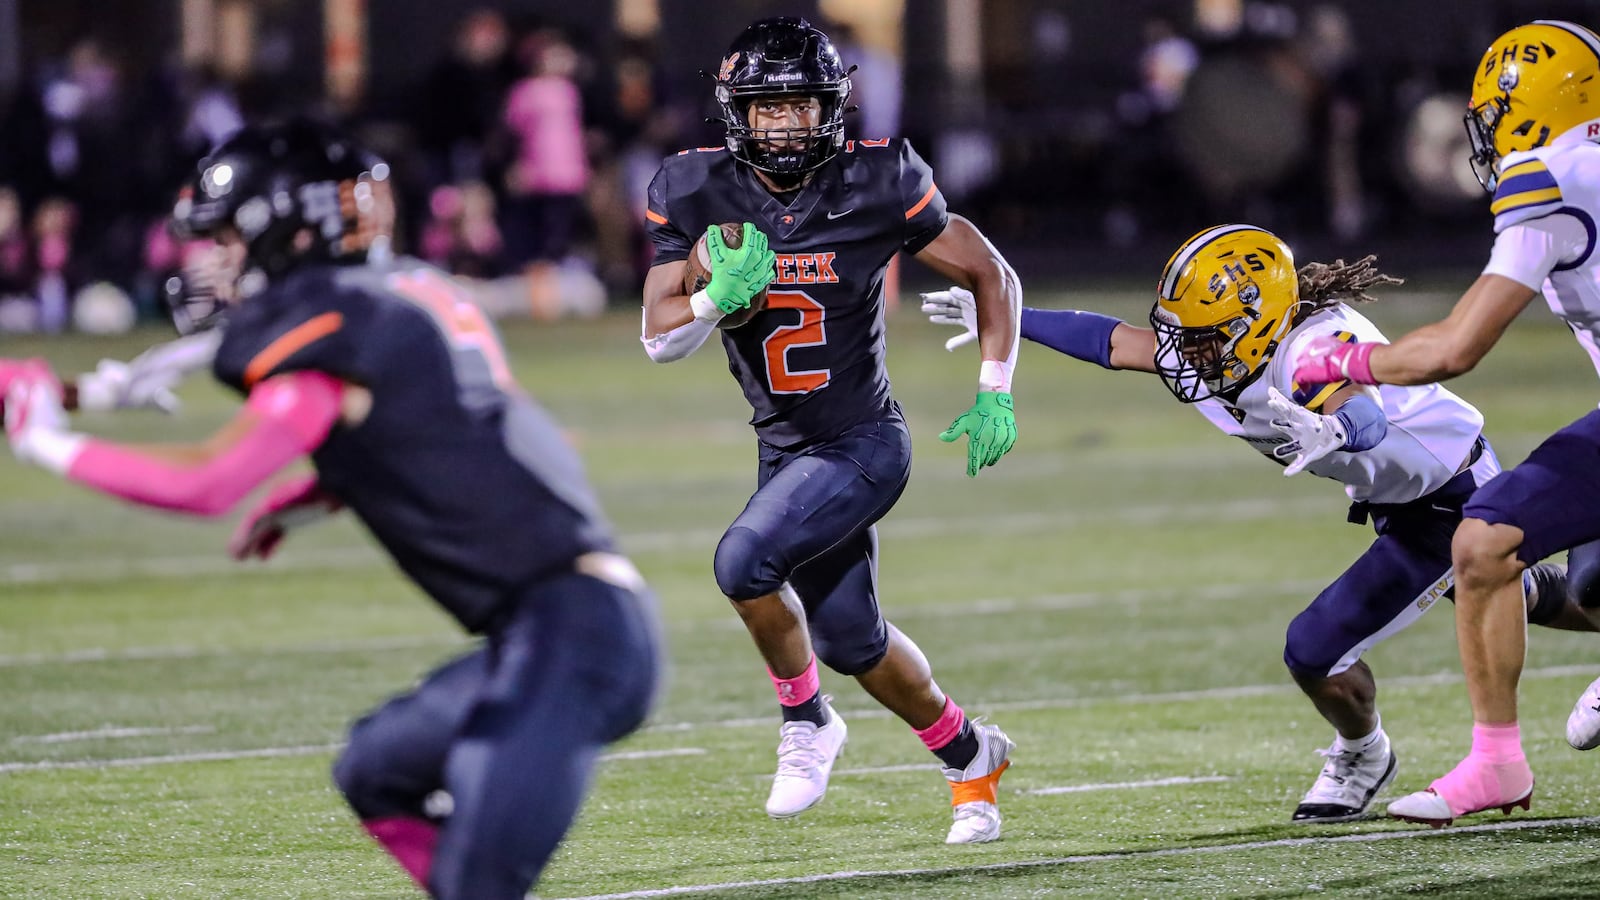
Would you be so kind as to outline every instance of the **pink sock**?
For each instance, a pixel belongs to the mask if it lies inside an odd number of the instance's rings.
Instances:
[[[1504,724],[1474,724],[1472,751],[1454,769],[1431,784],[1430,789],[1446,801],[1456,816],[1494,808],[1522,799],[1530,794],[1533,784],[1533,777],[1521,747],[1519,725],[1515,722]]]
[[[438,826],[423,819],[402,817],[386,818],[365,820],[362,824],[364,828],[411,876],[424,891],[428,890],[428,877],[438,836]]]
[[[813,656],[802,673],[792,678],[779,678],[769,668],[768,673],[774,685],[780,704],[786,707],[799,706],[809,701],[819,692],[820,684],[815,657]]]
[[[1474,723],[1472,747],[1470,755],[1482,757],[1485,762],[1493,764],[1513,763],[1525,759],[1520,739],[1520,725],[1516,722],[1504,724]]]
[[[941,714],[935,723],[924,729],[914,729],[917,735],[931,751],[936,751],[946,746],[958,735],[965,720],[964,712],[955,701],[947,696],[945,705]]]

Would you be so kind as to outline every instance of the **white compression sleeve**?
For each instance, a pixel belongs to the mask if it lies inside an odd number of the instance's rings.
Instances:
[[[641,341],[647,354],[652,361],[659,363],[672,362],[686,357],[697,351],[700,347],[716,329],[715,324],[696,318],[681,326],[665,333],[651,337],[645,337],[641,332]]]

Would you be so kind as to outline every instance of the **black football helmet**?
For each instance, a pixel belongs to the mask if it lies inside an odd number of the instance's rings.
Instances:
[[[225,226],[236,229],[247,246],[244,277],[267,281],[307,262],[360,263],[373,253],[388,253],[392,237],[394,213],[388,166],[381,158],[333,127],[301,117],[282,124],[245,127],[202,160],[179,196],[172,215],[172,231],[183,240],[214,238]],[[206,322],[219,310],[218,285],[185,276],[178,285],[169,281],[167,294],[181,329]]]
[[[850,77],[829,37],[801,17],[772,17],[752,23],[731,44],[716,76],[716,97],[727,132],[726,145],[734,157],[756,169],[784,180],[795,180],[820,167],[837,155],[844,145],[844,117],[851,91]],[[754,99],[779,95],[815,96],[823,109],[819,124],[815,128],[755,130],[750,126],[747,111]]]

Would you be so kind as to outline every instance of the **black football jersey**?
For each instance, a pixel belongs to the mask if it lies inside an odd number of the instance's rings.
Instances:
[[[484,630],[513,589],[567,568],[584,552],[612,549],[614,543],[576,454],[554,421],[512,383],[497,335],[482,314],[440,270],[404,258],[385,265],[313,266],[297,269],[231,311],[214,365],[216,378],[244,394],[259,381],[287,371],[315,370],[367,388],[373,397],[370,415],[355,428],[338,424],[312,456],[321,484],[351,508],[409,576],[471,631]]]
[[[917,253],[944,231],[949,214],[928,166],[904,139],[854,140],[785,203],[768,192],[753,173],[721,147],[686,150],[666,159],[649,187],[646,218],[657,264],[686,259],[695,241],[712,224],[750,221],[767,234],[777,258],[777,277],[768,290],[768,306],[747,324],[720,332],[730,366],[754,412],[751,421],[762,441],[785,449],[833,437],[854,425],[881,415],[892,399],[885,363],[883,282],[886,266],[896,252]]]

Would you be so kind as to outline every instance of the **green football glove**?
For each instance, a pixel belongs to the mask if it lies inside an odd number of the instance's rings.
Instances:
[[[742,240],[738,249],[731,249],[724,243],[720,226],[714,225],[707,228],[707,248],[711,264],[711,278],[705,288],[706,294],[723,314],[730,314],[749,307],[754,296],[769,285],[775,278],[775,254],[768,248],[768,237],[752,223],[746,222],[743,226]]]
[[[954,442],[962,433],[969,436],[967,475],[974,478],[980,468],[993,465],[1014,446],[1017,434],[1012,395],[1008,392],[979,391],[972,407],[956,418],[950,428],[938,435],[943,442]]]

